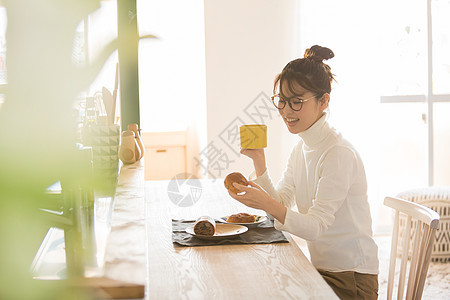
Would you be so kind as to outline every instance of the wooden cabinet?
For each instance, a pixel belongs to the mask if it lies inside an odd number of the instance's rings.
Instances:
[[[150,147],[146,148],[145,161],[145,180],[157,180],[170,179],[177,175],[181,173],[186,173],[186,147],[182,146],[163,146],[159,147]]]
[[[145,180],[168,180],[179,174],[187,173],[187,161],[186,138],[186,132],[152,132],[148,133],[143,133],[142,136],[145,148],[145,155],[144,159],[145,165]]]

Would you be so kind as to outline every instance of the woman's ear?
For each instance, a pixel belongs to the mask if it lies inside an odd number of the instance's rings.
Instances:
[[[323,112],[328,106],[330,97],[329,93],[324,93],[320,99],[319,98],[320,104],[320,108]]]

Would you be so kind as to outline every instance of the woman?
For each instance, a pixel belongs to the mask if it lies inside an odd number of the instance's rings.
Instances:
[[[372,236],[372,224],[367,194],[367,185],[364,167],[360,157],[352,145],[328,125],[326,109],[330,99],[331,83],[334,78],[329,66],[322,62],[335,56],[330,49],[316,45],[305,51],[304,58],[291,61],[275,79],[273,100],[290,133],[299,135],[300,141],[292,152],[282,178],[275,188],[272,184],[266,166],[264,149],[242,149],[241,153],[252,159],[257,177],[248,187],[235,183],[235,187],[244,192],[237,194],[229,192],[232,197],[250,207],[264,210],[275,218],[275,228],[289,232],[307,240],[312,263],[327,282],[341,299],[377,299],[378,287],[378,268],[377,247]],[[299,211],[290,209],[296,204]]]

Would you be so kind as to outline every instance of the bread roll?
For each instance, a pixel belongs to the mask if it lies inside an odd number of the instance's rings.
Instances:
[[[248,185],[248,181],[247,180],[241,173],[237,172],[235,172],[228,174],[225,178],[224,183],[225,187],[235,193],[238,193],[243,191],[239,190],[233,186],[234,181],[235,182],[239,184],[247,186]]]
[[[256,220],[256,216],[246,213],[237,213],[239,214],[234,214],[229,216],[226,221],[229,223],[254,223]]]
[[[198,218],[194,224],[194,233],[197,234],[202,235],[213,236],[215,232],[216,226],[214,219],[208,216],[203,216],[199,218]]]

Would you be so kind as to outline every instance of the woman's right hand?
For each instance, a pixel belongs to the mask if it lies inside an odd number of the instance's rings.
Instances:
[[[266,170],[266,166],[265,155],[264,149],[253,149],[241,148],[240,153],[252,159],[254,164],[256,175],[259,176],[263,175]]]
[[[246,156],[247,156],[253,160],[258,160],[262,158],[264,159],[265,154],[264,153],[264,149],[255,149],[241,148],[240,153]]]

